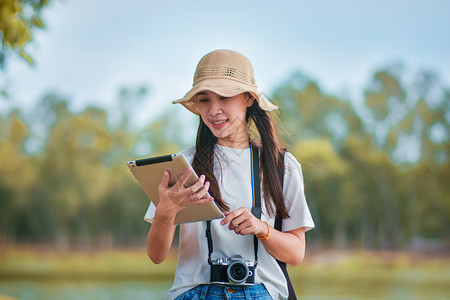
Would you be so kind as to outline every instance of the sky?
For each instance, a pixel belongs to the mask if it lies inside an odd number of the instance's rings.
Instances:
[[[181,98],[191,87],[193,74],[197,63],[204,54],[216,49],[233,49],[246,55],[253,64],[258,89],[269,96],[273,90],[295,72],[299,70],[318,83],[325,92],[335,94],[346,93],[356,98],[361,96],[375,70],[393,63],[401,62],[411,74],[421,69],[430,69],[438,73],[448,87],[450,82],[450,0],[385,0],[369,1],[347,0],[286,1],[250,0],[209,1],[67,0],[54,0],[44,11],[45,30],[35,31],[35,40],[26,47],[36,62],[34,67],[17,58],[10,58],[5,75],[0,73],[0,80],[6,80],[11,96],[9,102],[0,103],[0,108],[14,104],[29,108],[48,92],[55,91],[71,99],[71,108],[80,110],[88,105],[112,106],[121,87],[135,87],[143,84],[150,86],[150,91],[142,106],[136,108],[136,118],[150,118],[171,106],[171,101]]]

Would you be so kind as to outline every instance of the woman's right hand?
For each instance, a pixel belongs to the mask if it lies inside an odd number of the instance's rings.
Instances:
[[[158,187],[159,193],[159,202],[157,208],[159,214],[162,214],[168,217],[173,217],[182,209],[189,206],[202,204],[212,202],[214,199],[207,194],[210,184],[209,182],[205,182],[205,176],[201,175],[199,179],[192,185],[188,187],[184,187],[193,170],[188,168],[175,184],[169,187],[169,179],[170,175],[168,171],[165,171]]]

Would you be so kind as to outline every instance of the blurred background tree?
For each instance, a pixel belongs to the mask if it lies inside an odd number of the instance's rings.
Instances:
[[[11,55],[15,55],[21,58],[29,64],[34,66],[34,61],[30,53],[25,49],[27,44],[33,40],[33,36],[35,29],[42,29],[46,27],[41,15],[42,10],[48,5],[49,0],[0,0],[0,74],[6,71],[8,59]],[[8,80],[4,80],[0,75],[0,99],[9,99],[10,93]]]
[[[417,74],[412,82],[407,82],[404,68],[393,66],[376,71],[364,92],[364,100],[359,108],[352,101],[324,93],[316,82],[296,72],[274,91],[271,99],[281,107],[278,115],[286,129],[289,148],[302,164],[308,201],[317,227],[307,235],[312,247],[322,248],[402,249],[406,247],[417,249],[445,249],[449,243],[450,195],[449,184],[449,90],[432,71],[422,71]],[[147,85],[121,88],[112,109],[90,106],[76,113],[69,108],[70,99],[55,93],[49,93],[28,113],[22,109],[13,109],[0,120],[0,152],[3,161],[0,165],[0,240],[10,243],[33,242],[54,244],[61,249],[122,245],[144,245],[148,225],[142,219],[149,201],[126,167],[125,162],[134,158],[175,152],[194,144],[186,138],[189,132],[195,135],[195,125],[191,127],[178,115],[179,109],[164,111],[142,124],[135,122],[132,107],[137,107],[145,101],[151,101]]]
[[[420,71],[412,83],[406,82],[402,65],[394,65],[377,71],[366,90],[362,109],[357,109],[351,101],[324,94],[316,83],[300,73],[296,73],[274,92],[273,99],[282,105],[281,117],[289,134],[287,138],[292,150],[303,164],[307,196],[317,224],[317,230],[312,231],[309,236],[315,245],[320,246],[345,248],[356,244],[368,249],[394,249],[414,245],[426,248],[428,243],[445,247],[449,240],[445,228],[449,226],[449,204],[448,185],[441,175],[449,172],[449,91],[432,71]]]
[[[0,51],[0,69],[5,68],[8,56],[11,53],[18,55],[32,65],[33,60],[29,53],[26,52],[25,45],[31,41],[33,37],[33,30],[36,28],[42,29],[45,25],[41,17],[41,10],[48,4],[49,0],[0,0],[0,34],[1,38]]]

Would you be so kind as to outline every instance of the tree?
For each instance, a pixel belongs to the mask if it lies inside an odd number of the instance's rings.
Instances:
[[[450,218],[449,186],[445,179],[449,172],[450,108],[450,93],[434,72],[420,71],[412,83],[405,80],[404,69],[398,65],[378,70],[366,90],[363,109],[356,111],[349,101],[330,95],[325,95],[317,84],[300,73],[295,74],[276,90],[272,98],[281,106],[280,118],[287,130],[291,149],[302,163],[305,175],[306,193],[318,228],[309,235],[313,241],[321,244],[343,246],[358,242],[365,248],[396,248],[409,243],[414,239],[442,238],[448,236],[445,229]],[[416,153],[415,159],[411,159],[411,153]]]
[[[279,116],[288,133],[286,139],[290,145],[295,145],[297,141],[314,138],[325,138],[330,139],[334,145],[339,148],[349,134],[363,135],[363,129],[361,120],[354,110],[350,103],[331,95],[324,94],[317,83],[298,72],[292,75],[284,84],[277,88],[271,98],[281,106]]]
[[[432,72],[420,72],[411,86],[398,71],[380,70],[374,76],[374,80],[366,90],[364,118],[348,100],[324,93],[317,84],[298,73],[277,89],[273,98],[281,107],[279,117],[290,135],[290,151],[299,159],[303,169],[307,199],[317,227],[307,237],[316,245],[336,247],[360,246],[370,249],[394,249],[421,241],[425,246],[430,239],[433,245],[443,245],[450,240],[447,230],[450,218],[450,186],[448,182],[450,167],[449,119],[450,115],[450,92]],[[177,110],[166,110],[144,124],[138,124],[130,107],[139,107],[148,92],[145,86],[121,89],[114,111],[110,113],[100,107],[88,107],[78,112],[70,111],[70,99],[49,93],[32,110],[30,115],[15,109],[5,116],[0,116],[0,154],[3,159],[0,165],[0,240],[49,242],[62,247],[71,246],[90,247],[99,242],[103,245],[144,243],[148,225],[141,219],[150,201],[125,165],[131,159],[175,152],[192,144],[196,125]],[[415,140],[414,148],[420,153],[418,159],[405,162],[397,157],[401,147],[412,147],[404,141],[405,136]],[[383,122],[389,125],[381,130]]]
[[[354,201],[354,198],[347,198],[342,187],[345,182],[349,168],[347,164],[339,155],[335,150],[329,140],[323,139],[311,139],[299,142],[296,148],[291,150],[294,155],[300,159],[304,176],[305,191],[311,211],[315,218],[315,223],[319,231],[311,237],[313,242],[325,246],[335,245],[339,247],[347,247],[350,241],[353,237],[349,236],[349,228],[351,227],[354,216],[352,209],[353,205],[348,201]]]
[[[450,153],[446,153],[444,145],[450,140],[450,127],[448,117],[450,113],[449,93],[440,81],[438,75],[430,71],[422,70],[415,75],[415,80],[411,83],[404,79],[405,75],[403,68],[396,66],[391,66],[376,72],[370,84],[365,93],[365,103],[368,109],[370,118],[366,118],[366,124],[374,146],[388,154],[390,158],[400,164],[412,165],[419,161],[425,161],[429,163],[441,162],[449,158]]]
[[[0,0],[0,34],[1,38],[0,51],[0,69],[5,67],[7,57],[9,52],[14,52],[31,64],[33,61],[30,55],[26,52],[25,48],[26,44],[32,40],[33,29],[37,28],[42,29],[45,25],[41,17],[41,12],[44,7],[48,5],[49,0]]]
[[[19,228],[23,228],[23,217],[29,210],[28,203],[30,188],[36,183],[37,173],[32,158],[27,157],[23,157],[24,151],[24,143],[29,133],[27,125],[18,111],[14,110],[4,119],[0,118],[0,155],[2,159],[0,166],[0,226],[1,230],[0,235],[0,240],[2,237],[15,240],[18,235]]]

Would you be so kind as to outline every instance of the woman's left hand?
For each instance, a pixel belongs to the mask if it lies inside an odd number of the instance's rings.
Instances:
[[[270,237],[266,240],[261,240],[266,250],[276,259],[287,263],[294,266],[300,263],[303,259],[305,251],[305,228],[303,227],[284,232],[281,232],[270,227]],[[238,234],[243,235],[247,235],[251,234],[261,238],[266,236],[268,232],[268,228],[265,222],[255,217],[248,208],[243,207],[230,212],[224,212],[225,216],[220,223],[224,226],[228,224],[228,228]]]
[[[221,221],[221,225],[225,225],[229,223],[228,228],[233,231],[237,234],[244,235],[248,235],[250,234],[262,237],[267,234],[267,225],[262,221],[254,216],[248,208],[242,207],[231,212],[224,212],[225,216]]]

